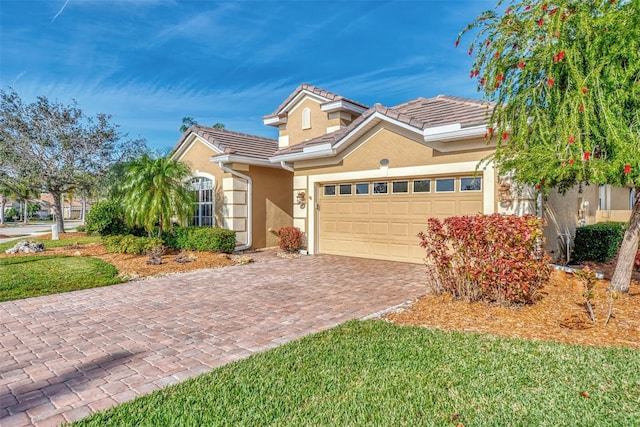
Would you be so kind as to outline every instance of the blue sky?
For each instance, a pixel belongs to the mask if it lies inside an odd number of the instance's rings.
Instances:
[[[13,87],[25,101],[33,101],[39,94],[66,104],[73,99],[89,114],[108,113],[131,138],[144,137],[152,149],[165,150],[177,143],[182,116],[192,116],[203,126],[223,122],[227,129],[277,138],[277,130],[262,124],[262,116],[269,114],[303,81],[369,105],[376,103],[392,106],[420,96],[431,97],[441,93],[479,99],[475,82],[468,77],[471,61],[467,54],[468,39],[456,50],[453,45],[458,32],[483,11],[495,6],[495,0],[351,1],[267,1],[87,0],[0,0],[0,89]]]

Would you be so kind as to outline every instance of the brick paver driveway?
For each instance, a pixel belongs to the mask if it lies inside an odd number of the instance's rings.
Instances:
[[[163,277],[149,280],[5,303],[0,303],[0,426],[5,427],[20,425],[55,425],[77,419],[163,387],[203,373],[221,365],[279,345],[307,334],[329,328],[350,319],[363,317],[414,298],[425,293],[424,266],[323,255],[286,259],[275,257],[274,252],[264,252],[251,264]]]

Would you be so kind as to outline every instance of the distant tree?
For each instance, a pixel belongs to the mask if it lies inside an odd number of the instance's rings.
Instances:
[[[39,196],[40,192],[36,188],[36,187],[23,180],[20,182],[13,182],[11,190],[11,197],[20,203],[20,215],[24,224],[28,224],[28,219],[30,216],[28,210],[28,204],[31,199]]]
[[[179,129],[182,133],[186,132],[189,128],[190,127],[194,125],[199,125],[199,123],[192,117],[187,116],[182,118],[182,124],[180,128]],[[217,122],[211,126],[212,128],[217,129],[225,129],[225,124],[220,122]]]
[[[28,217],[31,218],[35,217],[38,212],[40,211],[41,207],[40,203],[36,202],[29,202],[28,201],[27,206]]]
[[[617,291],[628,291],[635,256],[640,236],[640,82],[640,1],[524,0],[498,3],[497,9],[482,13],[461,35],[473,29],[478,30],[469,47],[469,54],[475,57],[470,77],[478,79],[479,89],[487,99],[496,103],[489,120],[493,124],[486,137],[498,144],[492,158],[502,171],[513,171],[516,182],[532,185],[544,192],[554,187],[563,190],[581,183],[611,184],[636,188],[636,196],[628,228],[624,237],[612,282],[612,288]]]
[[[79,185],[75,190],[80,197],[81,201],[81,212],[80,216],[81,224],[85,225],[87,210],[88,199],[95,196],[98,192],[98,188],[97,188],[100,183],[100,178],[95,176],[89,175],[83,175],[79,181]]]
[[[37,184],[38,188],[51,194],[53,198],[53,206],[59,231],[64,233],[64,225],[61,202],[62,195],[81,186],[84,177],[89,175],[98,177],[103,175],[111,165],[118,161],[145,150],[144,140],[131,141],[118,131],[117,126],[111,123],[111,116],[99,113],[95,118],[87,117],[74,101],[68,106],[55,102],[51,102],[45,97],[38,97],[35,103],[25,104],[14,90],[0,91],[0,184],[11,188],[11,182],[19,177]]]
[[[0,185],[0,224],[5,224],[5,215],[6,203],[11,193],[10,189],[4,186]]]
[[[124,195],[123,202],[127,221],[130,225],[144,227],[151,236],[155,228],[158,227],[158,238],[165,230],[173,228],[172,218],[177,218],[179,222],[186,223],[188,217],[193,211],[194,194],[189,187],[190,168],[185,164],[167,157],[154,158],[145,153],[140,157],[129,162],[125,166],[125,176],[122,189]]]
[[[182,118],[182,124],[180,128],[179,129],[182,133],[186,132],[189,128],[190,127],[194,125],[198,125],[198,122],[192,117],[187,116]]]

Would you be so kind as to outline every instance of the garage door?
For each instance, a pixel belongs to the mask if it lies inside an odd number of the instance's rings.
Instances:
[[[483,209],[482,177],[464,176],[451,176],[449,177],[427,177],[404,179],[322,183],[320,188],[319,219],[319,252],[321,253],[410,262],[422,263],[424,258],[424,250],[418,246],[419,240],[416,235],[425,229],[426,220],[430,217],[444,218],[456,215],[470,215],[481,213]]]

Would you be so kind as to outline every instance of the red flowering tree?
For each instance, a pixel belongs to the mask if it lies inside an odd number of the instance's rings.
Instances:
[[[640,0],[624,1],[603,0],[505,1],[500,0],[495,10],[484,12],[470,25],[461,32],[456,44],[464,34],[473,37],[468,52],[475,58],[470,76],[478,80],[479,89],[487,99],[497,103],[491,114],[492,126],[486,138],[496,142],[496,150],[492,158],[501,170],[513,170],[517,182],[538,187],[545,191],[555,187],[562,191],[579,183],[609,184],[636,187],[636,197],[628,229],[624,237],[612,283],[613,290],[628,291],[640,233],[640,103]]]

